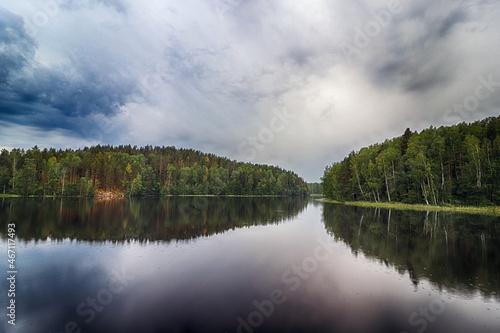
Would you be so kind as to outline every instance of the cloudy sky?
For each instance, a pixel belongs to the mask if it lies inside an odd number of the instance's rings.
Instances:
[[[0,5],[0,147],[40,147],[75,148],[98,144],[165,145],[198,149],[239,160],[278,165],[295,171],[309,181],[318,181],[325,166],[341,159],[352,150],[402,134],[407,126],[415,130],[473,120],[500,114],[500,2],[492,0],[418,0],[307,0],[181,0],[1,0]]]

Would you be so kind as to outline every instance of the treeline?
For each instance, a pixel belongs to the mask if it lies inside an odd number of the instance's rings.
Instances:
[[[321,185],[319,182],[316,182],[312,183],[307,183],[308,189],[309,194],[321,195],[322,194]]]
[[[48,196],[93,196],[97,191],[116,192],[129,196],[162,195],[199,195],[203,194],[218,195],[284,195],[301,196],[307,194],[307,183],[295,173],[273,166],[244,163],[190,149],[178,149],[174,147],[98,146],[76,150],[68,149],[64,150],[46,149],[41,150],[36,146],[26,151],[22,149],[2,150],[0,154],[0,189],[5,194]]]
[[[482,205],[500,204],[500,117],[493,117],[471,123],[462,123],[453,126],[427,129],[417,133],[407,129],[402,136],[377,144],[363,148],[358,152],[352,152],[342,161],[327,167],[324,172],[321,183],[323,193],[326,197],[342,201],[366,200],[371,201],[394,201],[408,203]]]

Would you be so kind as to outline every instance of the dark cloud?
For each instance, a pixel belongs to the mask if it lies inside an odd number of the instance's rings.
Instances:
[[[111,116],[117,113],[120,107],[126,103],[136,86],[134,80],[125,72],[121,72],[116,64],[109,64],[104,71],[103,64],[82,49],[67,53],[67,64],[51,68],[36,61],[35,54],[37,47],[32,37],[28,35],[24,28],[22,19],[9,11],[0,10],[0,42],[7,51],[0,54],[0,120],[37,127],[47,130],[58,129],[64,129],[73,131],[75,135],[85,137],[97,125],[85,117],[101,114],[107,116]]]
[[[0,87],[6,84],[10,77],[20,71],[23,67],[27,65],[28,61],[33,58],[35,47],[35,41],[24,31],[23,21],[20,17],[9,11],[0,7]]]
[[[408,92],[422,94],[441,87],[453,81],[455,73],[461,63],[451,54],[454,50],[446,43],[451,36],[455,27],[462,23],[466,23],[469,17],[463,6],[448,4],[451,8],[445,6],[441,3],[425,3],[409,8],[407,16],[395,17],[394,27],[387,32],[386,37],[382,42],[386,47],[380,57],[370,57],[371,67],[371,74],[375,82],[387,86],[394,86],[401,87]],[[404,24],[414,24],[415,30],[404,29]],[[414,19],[409,23],[404,19],[409,17]],[[408,33],[416,35],[412,38],[408,38]],[[423,30],[417,29],[424,26]]]
[[[293,49],[288,53],[288,57],[286,58],[292,59],[294,63],[300,66],[302,66],[306,65],[309,61],[310,57],[313,55],[311,51],[308,51],[304,49]]]
[[[432,75],[428,75],[426,76],[422,76],[412,80],[407,84],[405,85],[405,89],[410,92],[424,92],[429,90],[434,89],[438,86],[443,84],[447,79],[443,77]]]
[[[459,9],[453,11],[446,16],[439,25],[437,31],[437,35],[442,38],[443,38],[448,35],[448,33],[452,30],[454,26],[460,23],[462,23],[466,21],[467,17],[466,13]]]

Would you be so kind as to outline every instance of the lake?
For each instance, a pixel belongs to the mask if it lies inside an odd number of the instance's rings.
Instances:
[[[3,268],[1,304],[5,312],[10,284],[7,265],[8,225],[15,225],[15,298],[15,326],[5,323],[9,319],[2,310],[2,332],[187,332],[408,332],[500,332],[500,221],[498,217],[449,213],[402,211],[352,207],[296,198],[255,198],[171,197],[159,199],[101,201],[69,199],[4,199],[0,201],[0,220],[2,251],[0,258]]]

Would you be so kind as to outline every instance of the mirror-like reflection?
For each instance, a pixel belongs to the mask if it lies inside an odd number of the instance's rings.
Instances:
[[[0,233],[4,235],[7,223],[20,222],[17,228],[17,236],[24,240],[45,240],[49,237],[56,240],[70,239],[94,241],[115,240],[183,240],[206,236],[245,226],[275,224],[289,219],[301,212],[307,204],[307,199],[296,197],[252,197],[248,198],[228,197],[171,197],[159,199],[154,198],[100,201],[76,199],[18,199],[4,200],[0,202]]]
[[[500,298],[500,218],[491,216],[463,214],[444,212],[423,212],[354,207],[332,204],[325,204],[323,212],[323,218],[327,231],[336,239],[349,245],[355,255],[361,252],[366,256],[377,260],[396,269],[401,273],[407,272],[413,284],[417,286],[420,280],[424,278],[440,287],[453,288],[472,296],[477,290],[485,296]]]
[[[15,223],[17,236],[16,251],[16,327],[11,327],[2,321],[0,331],[8,333],[72,332],[85,333],[118,332],[122,333],[205,332],[221,333],[304,332],[412,333],[471,332],[497,333],[500,329],[500,317],[497,221],[488,217],[433,214],[362,209],[287,198],[216,198],[185,197],[177,198],[93,202],[74,200],[5,200],[0,207],[0,224]],[[0,283],[2,291],[8,288],[8,281],[4,278]],[[7,262],[6,253],[0,253],[0,262]],[[0,244],[6,246],[5,234],[1,235]]]

